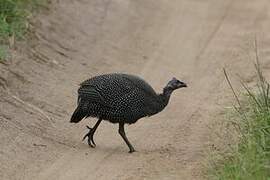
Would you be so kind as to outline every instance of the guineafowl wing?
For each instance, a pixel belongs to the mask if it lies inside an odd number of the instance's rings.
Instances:
[[[99,103],[103,105],[109,106],[109,104],[107,104],[105,100],[102,96],[94,87],[90,86],[81,86],[78,91],[79,95],[79,99],[83,99],[84,101],[93,102]]]
[[[79,90],[79,95],[81,90],[88,94],[91,94],[91,98],[94,100],[97,98],[96,100],[102,100],[102,102],[110,106],[111,107],[115,107],[119,106],[119,101],[116,101],[120,98],[134,89],[133,85],[127,80],[122,77],[121,74],[105,74],[107,75],[96,76],[81,83],[81,86]],[[94,93],[92,92],[90,93],[86,92],[90,89],[93,89]],[[98,95],[98,97],[95,97],[94,96],[94,95]]]

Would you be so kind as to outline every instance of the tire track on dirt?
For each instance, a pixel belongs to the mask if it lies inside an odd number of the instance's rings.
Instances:
[[[200,56],[205,52],[209,44],[210,44],[214,37],[220,29],[223,23],[229,12],[229,11],[231,8],[233,4],[234,0],[230,0],[226,6],[225,11],[223,15],[217,24],[213,31],[210,35],[206,42],[198,54],[197,54],[195,59],[198,61],[199,59],[200,61]]]
[[[118,154],[114,154],[120,149],[115,149],[115,150],[111,152],[108,156],[105,156],[103,160],[101,160],[98,164],[102,164],[104,168],[104,163],[108,162],[108,161],[107,157],[111,157],[111,161],[116,159],[118,157],[114,157],[119,155]],[[141,74],[147,75],[147,72],[152,69],[153,64],[155,64],[155,61],[153,57],[153,60],[150,61],[146,64],[141,72]],[[99,165],[98,165],[96,169],[93,171],[98,175],[94,176],[95,178],[99,177],[100,179],[101,173],[98,172],[101,170],[103,171],[103,167],[99,168]],[[143,137],[139,138],[138,137],[143,135],[144,134],[148,134],[144,132],[147,131],[147,128],[146,129],[144,125],[143,129],[144,127],[146,130],[140,134],[136,136],[138,140],[139,139],[143,139],[141,138]],[[195,115],[198,110],[199,112],[200,107],[196,108],[194,111],[192,116],[189,117],[191,118]],[[223,15],[220,22],[219,20],[217,23],[219,28],[220,27],[222,23],[220,23],[224,17],[225,19],[224,15]],[[200,104],[204,99],[208,99],[206,98],[211,94],[207,94],[209,95],[205,97],[198,103]],[[168,42],[171,39],[170,34],[169,37],[170,38],[166,38]],[[90,175],[91,178],[93,178],[93,176],[94,175]],[[64,179],[67,177],[60,177]],[[161,44],[160,49],[163,47]],[[115,179],[112,176],[110,177],[113,179]],[[158,53],[159,50],[158,49],[156,53]],[[215,35],[212,35],[212,39],[214,36]],[[145,162],[146,160],[150,158],[146,158]],[[87,177],[86,175],[84,178]],[[220,29],[218,28],[217,28],[215,29]],[[158,55],[159,54],[155,55],[158,56]],[[133,141],[136,142],[136,141],[137,140]],[[150,159],[152,158],[151,156]],[[173,35],[172,33],[171,35]],[[161,64],[160,66],[162,66]],[[166,40],[165,41],[166,43]],[[116,177],[115,178],[116,180]]]

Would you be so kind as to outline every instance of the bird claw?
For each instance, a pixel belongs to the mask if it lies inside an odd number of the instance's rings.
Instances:
[[[89,130],[89,132],[84,136],[82,141],[83,141],[87,138],[85,137],[88,137],[88,145],[93,148],[97,147],[96,146],[96,145],[93,138],[94,133],[93,128],[92,128],[88,126],[86,126]]]
[[[133,148],[131,149],[130,149],[129,153],[132,153],[137,151]]]

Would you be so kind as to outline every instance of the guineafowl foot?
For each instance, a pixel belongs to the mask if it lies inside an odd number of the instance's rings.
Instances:
[[[133,148],[134,149],[130,149],[129,153],[132,153],[137,151]]]
[[[97,147],[96,146],[96,145],[93,138],[95,132],[97,128],[102,120],[100,117],[99,119],[96,124],[95,124],[93,128],[92,128],[88,126],[86,126],[89,130],[89,132],[83,137],[83,141],[87,136],[88,138],[88,145],[93,148]]]
[[[88,126],[86,126],[89,130],[89,131],[83,138],[84,141],[87,136],[88,138],[88,145],[93,148],[97,147],[96,146],[95,142],[94,141],[93,136],[95,131],[96,130]]]

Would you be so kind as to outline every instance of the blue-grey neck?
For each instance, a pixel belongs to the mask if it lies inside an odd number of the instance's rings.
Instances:
[[[163,93],[156,95],[157,96],[153,99],[152,100],[150,104],[151,104],[151,105],[148,110],[147,114],[149,115],[147,116],[151,116],[158,113],[164,109],[168,104],[171,94],[174,91],[166,87],[163,89]]]
[[[170,98],[173,91],[173,90],[170,89],[165,87],[163,90],[163,93],[159,94],[158,97],[158,105],[156,110],[158,111],[155,113],[157,113],[163,110],[168,104]]]

